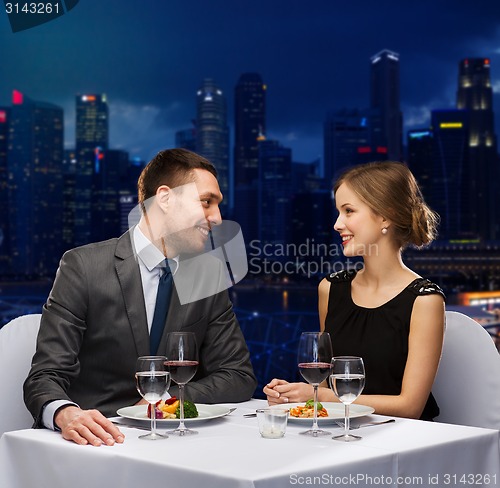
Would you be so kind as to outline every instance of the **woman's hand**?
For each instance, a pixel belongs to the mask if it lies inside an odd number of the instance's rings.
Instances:
[[[266,394],[269,405],[304,402],[312,398],[313,398],[313,387],[306,383],[290,383],[284,380],[278,379],[274,379],[263,388],[263,392]]]

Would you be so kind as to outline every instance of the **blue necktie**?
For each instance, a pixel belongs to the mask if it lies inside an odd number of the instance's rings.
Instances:
[[[173,279],[171,270],[167,259],[164,262],[164,273],[159,279],[157,295],[153,319],[150,334],[150,355],[156,355],[164,327],[169,307],[173,283]]]

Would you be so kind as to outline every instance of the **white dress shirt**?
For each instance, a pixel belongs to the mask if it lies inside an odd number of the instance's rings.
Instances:
[[[151,329],[155,307],[159,280],[163,270],[164,254],[154,245],[147,238],[136,225],[133,234],[134,247],[138,257],[138,261],[141,277],[148,326],[149,332]],[[172,275],[175,275],[178,267],[178,256],[172,259],[169,259]],[[172,261],[176,263],[172,266]]]

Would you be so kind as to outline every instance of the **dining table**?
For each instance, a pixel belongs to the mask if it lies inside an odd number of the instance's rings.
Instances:
[[[134,488],[140,487],[271,488],[300,486],[413,487],[431,487],[500,486],[500,438],[498,430],[398,418],[394,422],[377,425],[365,425],[371,421],[387,420],[388,417],[373,414],[351,419],[361,440],[354,442],[342,442],[331,439],[343,431],[335,422],[321,424],[322,428],[332,431],[332,435],[317,437],[301,435],[312,420],[289,419],[285,437],[273,439],[261,437],[254,411],[267,405],[264,400],[253,399],[243,403],[221,405],[233,410],[222,416],[187,424],[199,434],[187,436],[170,436],[165,439],[151,441],[138,438],[149,425],[147,420],[135,420],[120,416],[113,420],[126,423],[120,428],[125,435],[125,442],[111,446],[83,446],[64,440],[60,433],[44,429],[30,429],[7,432],[0,438],[0,488],[92,488],[107,487]],[[159,421],[159,432],[167,428]]]

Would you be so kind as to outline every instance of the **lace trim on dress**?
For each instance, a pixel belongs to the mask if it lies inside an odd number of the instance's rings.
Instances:
[[[438,294],[442,295],[442,297],[446,299],[445,293],[439,286],[427,279],[423,278],[418,278],[408,286],[408,289],[412,291],[417,295],[422,296],[420,295]]]

